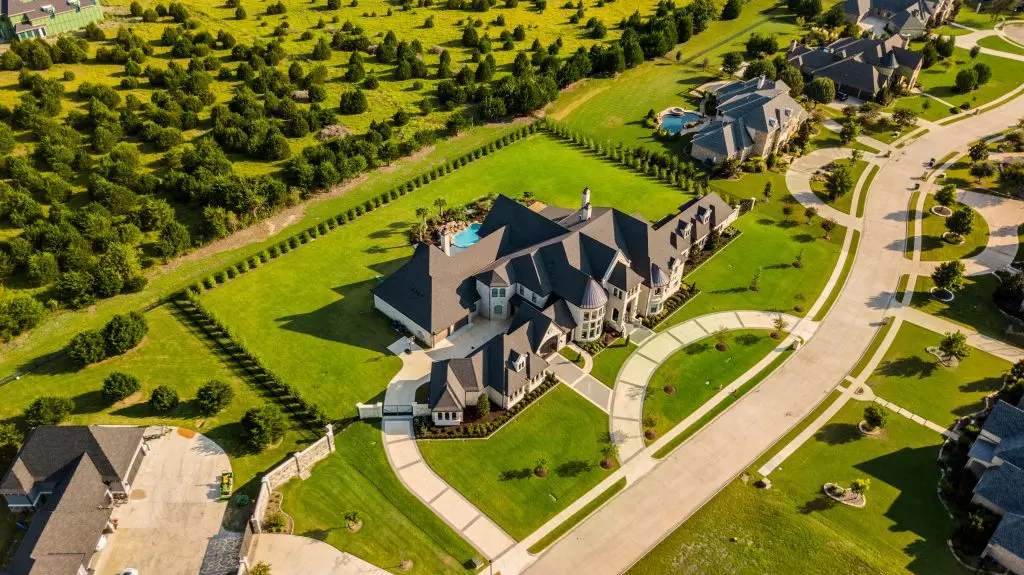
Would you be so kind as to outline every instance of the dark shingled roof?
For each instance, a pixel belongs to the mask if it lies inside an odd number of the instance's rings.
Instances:
[[[112,510],[101,475],[89,453],[85,452],[70,463],[66,478],[48,499],[44,508],[38,510],[12,562],[12,575],[76,575],[80,566],[88,564],[110,518]]]
[[[888,83],[890,71],[900,66],[915,70],[921,63],[922,55],[902,47],[903,39],[897,35],[886,39],[842,38],[824,47],[816,48],[800,45],[792,46],[787,54],[787,60],[806,74],[830,78],[838,84],[874,94]]]
[[[999,399],[996,405],[986,419],[983,425],[983,429],[987,432],[1003,440],[1018,438],[1024,438],[1024,410]]]
[[[754,140],[750,132],[772,133],[786,126],[790,121],[798,119],[803,112],[803,107],[788,94],[790,89],[782,80],[774,81],[762,77],[729,83],[715,90],[717,118],[702,128],[693,139],[693,145],[710,150],[724,158],[753,145]]]
[[[40,426],[29,432],[19,453],[0,483],[0,494],[27,495],[36,482],[55,483],[64,476],[65,468],[84,453],[88,453],[104,481],[108,482],[122,479],[128,475],[130,465],[143,439],[144,427],[114,426]]]
[[[1024,517],[1017,514],[1008,514],[1001,519],[995,531],[991,537],[989,543],[1001,546],[1020,558],[1024,558]]]
[[[1024,514],[1024,471],[1011,463],[1003,463],[1002,465],[986,468],[973,492],[985,498],[1009,513]]]

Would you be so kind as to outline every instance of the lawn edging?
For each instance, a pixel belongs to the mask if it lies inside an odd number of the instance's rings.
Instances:
[[[873,164],[867,175],[863,185],[860,188],[859,200],[856,212],[856,217],[863,218],[867,195],[870,190],[871,185],[880,168],[877,164]]]
[[[888,316],[883,319],[885,323],[876,333],[869,346],[850,372],[850,377],[857,378],[865,368],[879,348],[890,330],[896,322],[894,317]]]
[[[717,404],[707,413],[676,436],[654,453],[652,457],[656,459],[661,459],[668,455],[711,422],[716,419],[729,407],[735,403],[747,393],[755,388],[766,378],[779,368],[790,356],[794,351],[788,346],[781,354],[750,379]]]
[[[822,306],[812,319],[815,321],[822,321],[829,312],[840,294],[844,288],[852,269],[853,263],[857,255],[859,245],[860,235],[859,230],[850,228],[848,233],[852,233],[852,239],[841,270],[836,282]]]
[[[556,542],[578,524],[602,507],[613,497],[625,488],[628,480],[623,476],[611,486],[585,505],[582,508],[542,537],[526,550],[531,554],[537,555],[552,544]]]

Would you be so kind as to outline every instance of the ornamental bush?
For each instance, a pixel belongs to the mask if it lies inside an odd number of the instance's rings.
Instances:
[[[80,333],[73,337],[68,346],[68,355],[74,360],[83,366],[101,361],[107,357],[107,350],[105,341],[102,333],[98,330],[89,330]]]
[[[285,424],[283,414],[275,407],[268,404],[262,407],[249,409],[242,418],[243,436],[247,446],[253,451],[260,452],[270,445],[283,437]]]
[[[177,407],[180,402],[179,394],[174,390],[166,386],[159,386],[152,391],[149,403],[153,410],[161,413],[165,413]]]
[[[70,398],[56,396],[44,396],[36,399],[24,410],[23,415],[26,424],[30,429],[42,425],[57,425],[64,422],[74,408],[74,403]]]
[[[103,327],[103,336],[108,357],[120,355],[137,346],[148,332],[148,324],[146,318],[137,310],[125,315],[116,315]]]
[[[227,383],[217,380],[211,380],[201,386],[197,392],[196,398],[200,412],[205,416],[213,416],[227,408],[233,399],[234,395],[234,391]]]
[[[141,386],[138,378],[132,375],[121,372],[111,372],[104,380],[102,388],[102,393],[105,399],[112,403],[115,403],[124,399],[137,392]]]

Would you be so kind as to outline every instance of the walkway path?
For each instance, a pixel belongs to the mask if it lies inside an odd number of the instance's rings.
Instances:
[[[264,533],[255,536],[252,564],[264,562],[271,566],[274,575],[304,575],[314,573],[320,575],[388,575],[388,572],[350,554],[341,551],[327,543],[307,537],[285,534]]]
[[[708,337],[718,330],[723,328],[731,331],[741,329],[774,329],[774,321],[780,314],[756,311],[732,311],[709,314],[686,321],[654,336],[646,341],[631,354],[620,370],[616,380],[611,412],[611,431],[623,434],[626,438],[619,448],[619,459],[626,462],[644,449],[642,421],[643,417],[643,402],[648,381],[659,366],[675,353],[690,344]],[[810,338],[818,326],[815,322],[787,314],[781,314],[787,323],[792,334],[805,340]]]
[[[541,555],[528,571],[532,574],[579,572],[590,573],[619,573],[628,568],[725,486],[817,406],[842,381],[869,344],[888,308],[893,288],[910,263],[903,255],[906,240],[907,204],[925,162],[939,150],[959,149],[986,135],[1004,129],[1008,120],[1024,115],[1024,99],[1014,99],[995,112],[982,113],[948,126],[936,127],[883,162],[865,206],[860,251],[873,257],[857,259],[834,307],[806,344],[760,384],[758,394],[744,396],[642,477]]]
[[[582,369],[561,355],[556,353],[548,358],[551,371],[565,384],[605,412],[609,411],[612,390],[589,374],[592,361],[585,365]],[[584,353],[584,357],[589,359],[589,354]]]
[[[434,473],[423,459],[415,440],[411,419],[385,419],[382,424],[385,450],[390,463],[405,486],[490,560],[496,558],[515,544],[515,540],[442,479]]]

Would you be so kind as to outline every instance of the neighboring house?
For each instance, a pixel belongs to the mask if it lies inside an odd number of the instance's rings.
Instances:
[[[865,100],[874,100],[883,89],[890,89],[898,85],[910,88],[916,84],[923,60],[922,54],[906,49],[910,39],[894,36],[884,40],[844,38],[819,48],[800,45],[793,41],[787,54],[788,61],[811,78],[826,77],[835,83],[837,91]]]
[[[510,321],[526,304],[541,311],[562,332],[559,342],[543,341],[532,348],[533,354],[548,354],[569,340],[592,341],[601,336],[606,323],[620,330],[638,318],[662,312],[664,301],[679,289],[685,263],[691,251],[702,247],[713,230],[721,231],[738,217],[738,211],[714,193],[686,203],[679,213],[661,222],[657,229],[645,220],[608,208],[595,208],[590,205],[590,189],[585,189],[580,209],[555,208],[536,201],[530,208],[500,195],[477,232],[480,241],[454,254],[449,253],[449,238],[444,238],[444,250],[432,244],[418,244],[411,259],[373,289],[375,307],[391,319],[396,320],[431,347],[474,320]]]
[[[701,103],[701,112],[713,119],[695,135],[692,141],[690,155],[700,161],[710,164],[717,164],[728,159],[742,161],[751,156],[768,156],[778,151],[797,131],[801,123],[806,120],[807,114],[803,107],[789,95],[790,88],[780,80],[773,81],[760,77],[745,81],[732,82],[717,89]]]
[[[1017,407],[1000,400],[987,418],[978,437],[970,449],[967,468],[981,477],[974,489],[973,502],[987,508],[1002,518],[981,556],[994,559],[1015,574],[1024,575],[1024,400]]]
[[[866,24],[874,28],[880,23],[882,30],[890,35],[901,35],[911,38],[919,38],[927,33],[929,26],[936,26],[944,22],[949,16],[953,6],[953,0],[843,0],[843,12],[847,21],[857,24]]]
[[[8,42],[14,39],[44,38],[61,33],[73,31],[83,28],[91,22],[102,20],[103,14],[99,0],[0,0],[0,41]]]

